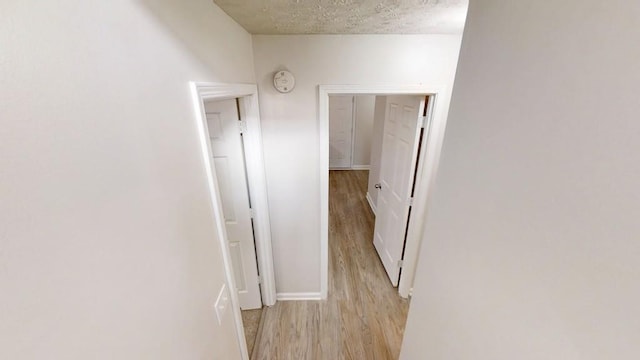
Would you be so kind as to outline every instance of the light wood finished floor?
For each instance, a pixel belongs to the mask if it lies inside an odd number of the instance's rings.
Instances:
[[[245,337],[247,345],[248,352],[250,356],[251,356],[257,335],[261,319],[262,309],[257,309],[253,310],[243,310],[241,311],[244,330]]]
[[[391,359],[398,359],[409,303],[398,296],[397,289],[392,287],[372,244],[374,217],[365,198],[367,183],[368,171],[330,171],[329,287],[328,299],[324,301],[296,301],[280,302],[263,310],[263,321],[253,353],[252,359],[286,360]]]

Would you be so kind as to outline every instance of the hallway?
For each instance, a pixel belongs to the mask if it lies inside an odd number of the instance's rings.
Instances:
[[[369,171],[353,171],[330,171],[330,190],[329,268],[329,292],[327,301],[298,301],[278,302],[274,307],[264,308],[262,323],[251,359],[311,360],[336,359],[398,359],[408,308],[408,301],[401,298],[388,279],[372,243],[374,217],[365,198]]]

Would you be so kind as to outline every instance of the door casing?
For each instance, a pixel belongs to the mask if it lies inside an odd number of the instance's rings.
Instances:
[[[318,113],[320,158],[320,204],[321,270],[320,274],[321,298],[326,300],[328,293],[328,275],[329,199],[329,95],[421,95],[430,97],[427,113],[429,128],[424,128],[427,136],[423,136],[419,158],[414,199],[411,216],[408,225],[402,272],[398,288],[400,296],[407,298],[412,292],[413,282],[420,246],[424,237],[424,231],[429,197],[437,169],[447,117],[448,107],[441,99],[443,95],[450,92],[447,86],[436,84],[432,85],[399,85],[395,86],[381,85],[319,85],[319,109]]]
[[[190,86],[205,170],[215,217],[219,230],[219,239],[222,250],[227,286],[231,289],[236,289],[229,246],[227,241],[224,220],[222,216],[220,197],[217,191],[218,187],[215,169],[211,160],[211,148],[204,105],[205,100],[217,100],[238,99],[240,115],[246,123],[244,147],[248,183],[250,190],[251,202],[255,211],[254,223],[256,251],[261,280],[261,293],[263,304],[271,307],[276,301],[275,281],[270,230],[270,223],[265,172],[264,165],[257,86],[253,84],[234,84],[191,82]],[[249,359],[244,333],[238,296],[235,291],[230,291],[232,309],[243,359]]]
[[[257,261],[252,211],[248,184],[244,146],[243,122],[238,111],[238,99],[215,101],[206,100],[205,105],[208,127],[207,131],[209,135],[213,158],[213,163],[216,173],[226,226],[227,236],[233,260],[232,262],[240,305],[242,310],[257,309],[263,306],[260,289],[259,273]]]

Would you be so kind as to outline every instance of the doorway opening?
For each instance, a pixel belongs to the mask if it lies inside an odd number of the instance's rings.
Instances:
[[[262,304],[260,289],[258,263],[256,255],[256,250],[251,192],[248,182],[245,151],[244,124],[239,111],[239,99],[228,99],[226,100],[205,100],[204,104],[209,142],[211,147],[211,156],[219,191],[231,257],[232,267],[241,309],[248,310],[261,308]]]
[[[376,218],[396,218],[395,222],[386,221],[387,229],[383,226],[374,237],[377,241],[378,252],[393,285],[398,287],[398,293],[405,299],[411,294],[420,244],[422,240],[429,191],[436,171],[446,119],[447,106],[439,101],[446,88],[439,86],[392,86],[340,85],[322,85],[319,89],[319,97],[321,208],[321,296],[326,299],[328,294],[329,212],[329,190],[330,176],[329,172],[330,102],[331,96],[351,95],[377,95],[392,98],[406,96],[421,100],[422,104],[408,111],[405,104],[387,104],[386,115],[395,111],[396,123],[400,124],[407,123],[406,119],[414,116],[415,125],[397,127],[399,132],[384,135],[399,141],[391,147],[396,149],[394,153],[412,153],[411,160],[402,162],[402,171],[397,167],[388,169],[387,184],[382,181],[373,184],[378,191],[393,190],[393,185],[399,181],[406,184],[401,192],[393,191],[386,198],[388,209],[381,214],[379,199],[372,201],[373,193],[369,191],[369,203],[377,214]],[[386,238],[400,238],[399,245],[392,249],[386,248]],[[415,129],[403,135],[402,132],[413,126]],[[416,126],[422,121],[425,130],[418,131],[422,126]],[[389,204],[389,199],[394,199],[395,204]],[[398,173],[401,180],[392,177]],[[391,164],[395,161],[387,160],[386,164]]]
[[[332,199],[332,187],[341,188],[340,181],[354,182],[366,177],[364,190],[352,187],[356,194],[344,193],[339,196],[350,198],[354,201],[366,199],[375,217],[373,236],[369,235],[369,239],[372,243],[392,285],[397,288],[401,272],[407,230],[412,208],[411,200],[414,194],[421,142],[425,129],[429,100],[429,96],[401,95],[390,96],[382,95],[330,95],[329,103],[330,187],[330,224],[340,222],[331,212],[339,210],[341,204]],[[346,156],[338,156],[346,154],[361,158],[366,157],[364,164],[369,171],[350,177],[337,174],[332,170],[357,170],[351,167],[340,166]],[[330,235],[330,254],[336,237],[349,238],[348,232],[341,233],[333,231]],[[348,147],[349,138],[358,139],[360,143],[368,145],[368,149],[362,149],[362,145]],[[369,234],[370,228],[358,227],[356,222],[351,230]],[[350,214],[355,217],[362,216],[366,218],[366,214]]]
[[[370,124],[370,139],[363,141],[370,144],[368,164],[370,170],[359,170],[329,167],[329,203],[328,274],[329,284],[327,300],[344,323],[359,323],[358,327],[350,328],[349,335],[353,339],[371,337],[371,342],[376,344],[375,350],[361,349],[355,345],[346,345],[342,352],[355,353],[361,352],[368,357],[398,358],[410,302],[398,294],[397,287],[401,272],[407,230],[412,209],[411,199],[414,192],[421,142],[428,137],[429,123],[425,120],[429,111],[430,95],[399,95],[377,94],[373,95],[357,95],[361,98],[372,97],[368,111],[362,111],[371,115],[369,119],[358,119],[364,124]],[[345,123],[351,123],[352,119],[340,111],[354,99],[354,95],[329,95],[329,145],[338,146],[344,137]],[[356,307],[355,314],[349,307]]]
[[[220,229],[220,239],[225,270],[227,287],[237,291],[229,291],[238,340],[243,358],[248,359],[250,347],[246,340],[241,309],[261,309],[263,305],[272,306],[276,301],[270,231],[270,222],[268,209],[257,92],[256,85],[234,84],[192,83],[191,86],[198,123],[201,145],[215,219]],[[249,320],[253,316],[244,317]]]

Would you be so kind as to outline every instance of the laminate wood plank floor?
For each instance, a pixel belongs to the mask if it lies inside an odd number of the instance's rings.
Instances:
[[[398,359],[408,308],[408,301],[399,296],[396,288],[392,287],[372,243],[373,236],[374,218],[366,199],[368,171],[330,171],[329,234],[329,284],[328,299],[323,301],[282,301],[263,310],[263,323],[254,347],[252,359],[286,360],[385,359]]]

